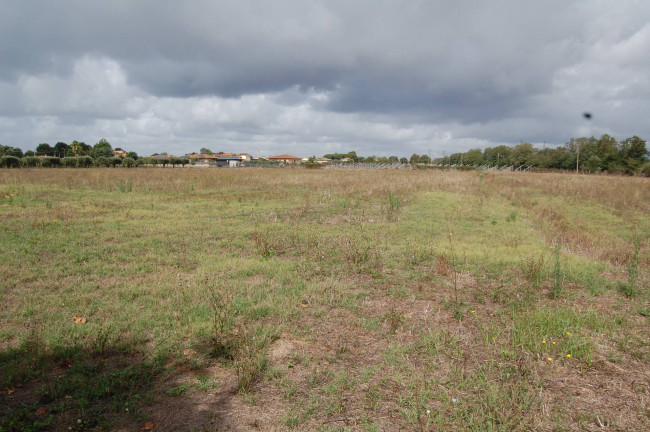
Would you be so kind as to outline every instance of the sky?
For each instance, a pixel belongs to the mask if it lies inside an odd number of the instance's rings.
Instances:
[[[257,0],[110,0],[0,0],[0,144],[28,150],[42,143],[82,141],[92,145],[103,137],[116,147],[146,155],[161,151],[180,156],[203,148],[227,152],[247,152],[254,156],[287,153],[302,156],[354,151],[360,155],[407,156],[416,153],[436,157],[472,149],[531,142],[540,147],[562,145],[573,137],[609,134],[620,140],[636,135],[650,140],[650,3],[646,0],[536,0],[393,0]],[[586,111],[594,115],[589,121],[583,115]]]

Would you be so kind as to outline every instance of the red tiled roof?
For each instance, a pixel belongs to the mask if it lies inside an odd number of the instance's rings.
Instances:
[[[294,156],[287,154],[282,154],[284,155],[270,156],[269,159],[271,160],[276,159],[280,159],[284,160],[288,159],[293,160],[302,160],[302,158]]]

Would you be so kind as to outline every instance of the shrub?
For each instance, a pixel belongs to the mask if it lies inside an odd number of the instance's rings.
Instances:
[[[66,157],[62,159],[63,165],[67,167],[77,167],[78,165],[78,159],[75,157]]]
[[[36,167],[41,166],[41,159],[37,157],[33,156],[28,156],[23,158],[22,159],[22,165],[28,167]]]
[[[650,177],[650,161],[646,162],[639,168],[639,174],[646,177]]]
[[[15,168],[16,168],[20,167],[21,163],[21,162],[20,158],[13,156],[4,156],[0,157],[0,167]]]
[[[111,161],[109,158],[102,156],[100,156],[94,160],[95,165],[99,167],[107,167],[109,166]]]
[[[42,166],[57,167],[61,165],[61,159],[58,157],[45,157],[47,158],[43,158],[42,165]]]
[[[77,158],[79,167],[89,167],[93,165],[93,159],[89,156],[83,156]]]
[[[133,159],[129,157],[127,157],[122,160],[122,166],[127,167],[133,167],[136,161]]]
[[[117,166],[122,164],[122,159],[118,157],[113,157],[109,159],[109,165],[113,167]]]

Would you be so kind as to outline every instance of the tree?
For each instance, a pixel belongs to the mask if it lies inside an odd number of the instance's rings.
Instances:
[[[53,156],[54,154],[54,149],[47,143],[40,143],[36,148],[36,154],[40,156]]]
[[[622,157],[638,160],[642,160],[648,152],[646,145],[646,141],[641,139],[637,136],[632,136],[634,137],[628,138],[621,142],[621,149],[623,154]]]
[[[427,155],[425,154],[419,157],[419,163],[425,164],[429,164],[431,162],[431,158]]]
[[[122,166],[127,167],[133,167],[135,163],[135,161],[134,159],[127,156],[122,161]]]
[[[65,157],[67,153],[70,146],[66,143],[62,142],[57,142],[54,147],[54,155],[57,157],[61,158]]]
[[[479,165],[484,163],[483,152],[479,149],[472,149],[464,154],[463,160],[464,164],[469,165]]]
[[[483,152],[484,159],[487,164],[494,166],[504,166],[508,165],[512,148],[504,145],[502,145],[492,148],[486,148]]]
[[[113,157],[113,150],[110,144],[106,139],[102,138],[93,146],[92,155],[96,158],[101,157],[105,157],[109,158]]]
[[[136,152],[132,151],[131,151],[127,153],[127,157],[132,158],[130,159],[137,160],[139,158]]]
[[[600,170],[601,168],[602,161],[599,157],[594,154],[590,156],[587,160],[583,162],[582,166],[583,170],[585,170],[589,172],[595,172]]]
[[[17,158],[22,158],[24,155],[21,149],[16,147],[6,146],[0,146],[0,156],[13,156]]]
[[[416,164],[420,161],[420,157],[419,155],[414,153],[410,158],[409,161],[412,164]]]
[[[403,157],[401,158],[400,158],[399,162],[402,164],[408,164],[409,162],[407,158]]]
[[[532,164],[532,160],[534,155],[537,151],[531,143],[525,142],[514,147],[511,152],[510,157],[510,163],[514,166],[518,167],[524,165],[528,165]]]
[[[200,151],[201,155],[202,154],[212,155],[213,153],[210,149],[206,148],[201,148]]]
[[[88,155],[92,149],[91,147],[83,142],[78,142],[80,141],[73,140],[71,144],[70,143],[70,148],[75,156],[77,156]]]
[[[356,152],[357,151],[352,151],[348,153],[347,152],[346,157],[353,159],[356,162],[359,158],[359,157]]]
[[[614,162],[620,159],[619,155],[618,146],[616,139],[612,137],[607,134],[603,134],[598,140],[596,144],[596,154],[601,160],[601,169],[606,169],[609,164]]]

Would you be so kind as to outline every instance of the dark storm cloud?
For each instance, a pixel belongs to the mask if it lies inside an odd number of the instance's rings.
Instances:
[[[183,134],[187,140],[206,139],[204,131],[215,130],[213,138],[225,136],[233,128],[254,146],[265,135],[270,143],[285,139],[314,147],[318,144],[372,146],[372,142],[407,142],[415,148],[428,140],[439,146],[489,142],[512,143],[522,139],[563,141],[582,129],[582,110],[600,111],[593,121],[595,131],[646,132],[637,110],[646,110],[650,95],[648,49],[650,34],[648,3],[631,0],[615,5],[604,0],[531,2],[497,1],[302,1],[280,0],[272,2],[224,1],[30,1],[5,0],[0,6],[0,97],[13,103],[0,106],[1,116],[38,116],[59,118],[62,129],[75,116],[109,122],[101,127],[128,135],[135,129],[146,136],[158,134],[167,138]],[[253,124],[254,134],[242,129],[244,124]]]
[[[343,111],[366,110],[390,111],[391,104],[399,111],[409,106],[429,111],[454,96],[473,105],[489,98],[508,98],[545,87],[551,78],[548,73],[568,54],[555,48],[544,54],[546,46],[552,46],[570,30],[561,22],[543,22],[525,11],[532,7],[510,2],[489,4],[482,2],[411,2],[405,7],[403,2],[332,2],[315,3],[301,2],[248,3],[244,2],[36,2],[11,2],[1,23],[4,40],[0,53],[7,63],[2,72],[6,79],[22,73],[65,73],[70,71],[70,62],[83,55],[98,54],[117,60],[127,72],[130,81],[159,96],[190,96],[209,94],[231,97],[249,94],[279,91],[296,85],[321,89],[339,88],[341,95],[332,106]],[[562,1],[556,3],[558,17],[567,8]],[[500,83],[502,74],[509,78]]]

